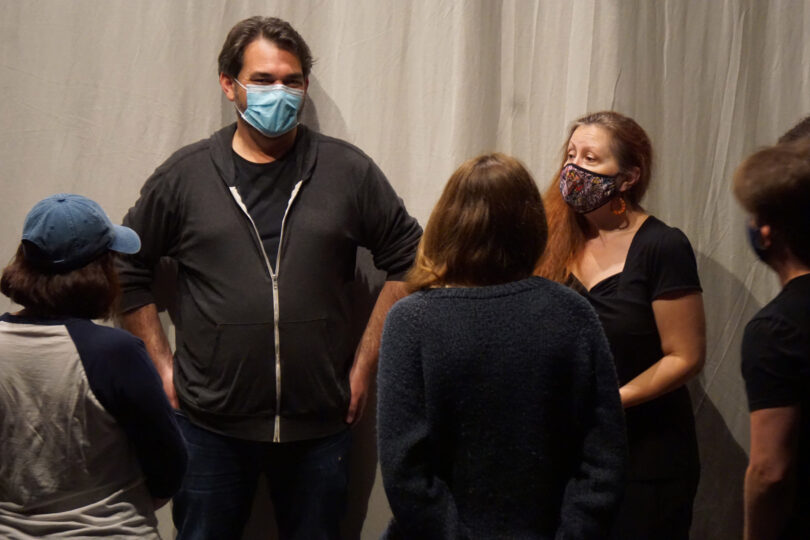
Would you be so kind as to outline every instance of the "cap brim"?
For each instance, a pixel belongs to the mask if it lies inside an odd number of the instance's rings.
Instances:
[[[115,233],[115,237],[112,243],[109,247],[110,250],[125,254],[133,254],[138,252],[141,246],[141,242],[137,233],[133,230],[127,227],[119,225],[113,225]]]

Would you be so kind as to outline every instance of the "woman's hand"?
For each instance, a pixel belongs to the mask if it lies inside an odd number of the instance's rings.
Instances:
[[[653,301],[652,306],[664,356],[661,359],[620,388],[621,401],[625,408],[635,406],[658,397],[680,387],[702,370],[705,359],[705,318],[701,293],[696,291],[667,293]]]

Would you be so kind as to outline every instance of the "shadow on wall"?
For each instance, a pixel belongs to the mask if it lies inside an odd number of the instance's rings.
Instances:
[[[705,255],[697,253],[699,271],[704,289],[704,299],[707,323],[707,362],[701,376],[689,384],[694,407],[701,462],[701,477],[695,501],[691,539],[712,539],[741,538],[743,526],[743,482],[748,460],[747,453],[740,441],[747,447],[748,433],[748,414],[743,382],[740,372],[740,346],[745,325],[760,307],[741,281],[726,269]]]
[[[321,132],[321,123],[325,124],[330,129],[324,134],[351,142],[347,125],[337,105],[326,92],[315,77],[310,76],[306,100],[300,116],[301,122],[315,131]]]

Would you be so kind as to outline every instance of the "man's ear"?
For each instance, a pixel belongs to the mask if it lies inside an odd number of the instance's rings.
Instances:
[[[640,167],[633,167],[629,172],[625,174],[626,179],[621,185],[619,189],[620,192],[625,192],[634,186],[638,181],[640,177]]]
[[[236,93],[235,84],[232,78],[224,73],[220,73],[219,78],[220,85],[223,92],[229,101],[233,102],[236,97]]]

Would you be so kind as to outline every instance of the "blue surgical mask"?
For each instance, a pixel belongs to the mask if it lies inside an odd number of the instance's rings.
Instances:
[[[749,242],[752,249],[757,256],[761,261],[765,262],[768,251],[763,245],[763,241],[759,227],[749,221],[746,224]]]
[[[246,91],[247,101],[247,106],[244,112],[237,110],[245,121],[267,137],[278,137],[294,129],[298,123],[298,115],[304,96],[304,90],[291,88],[282,84],[266,85],[242,84],[235,78],[234,81]]]

